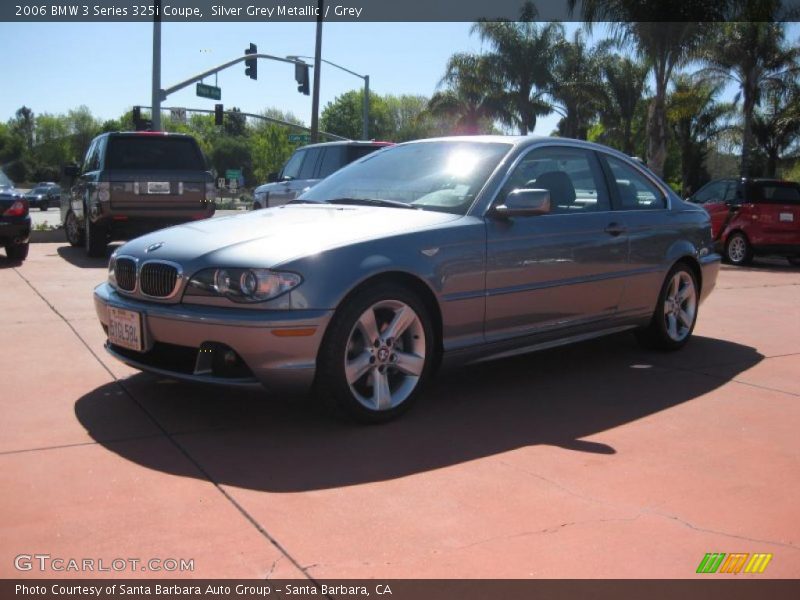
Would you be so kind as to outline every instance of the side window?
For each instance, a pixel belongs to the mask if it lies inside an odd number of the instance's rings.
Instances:
[[[320,178],[324,178],[336,171],[344,165],[345,151],[345,146],[331,146],[324,149],[321,161],[318,177]]]
[[[516,189],[547,189],[551,195],[551,214],[567,214],[604,211],[610,210],[610,201],[604,183],[600,166],[594,154],[588,151],[576,148],[560,147],[551,147],[533,150],[527,154],[513,170],[501,192],[501,199]]]
[[[321,152],[321,148],[315,148],[307,150],[305,159],[301,167],[297,178],[302,180],[315,178],[317,162]]]
[[[619,196],[621,210],[637,210],[662,209],[666,207],[666,199],[658,187],[643,174],[633,167],[614,157],[605,156],[616,184]]]
[[[95,139],[90,145],[86,153],[83,165],[82,172],[87,173],[96,170],[97,166],[98,158],[98,140]]]
[[[284,179],[295,179],[297,178],[302,164],[306,154],[306,150],[299,150],[294,153],[287,162],[281,172],[281,177]]]
[[[733,181],[729,183],[723,199],[724,202],[733,202],[737,200],[737,191],[738,193],[738,197],[741,198],[741,193],[739,189],[739,184]]]
[[[721,202],[725,197],[728,183],[724,181],[720,181],[716,182],[710,183],[700,189],[694,197],[694,201],[699,204],[704,204],[710,202]]]

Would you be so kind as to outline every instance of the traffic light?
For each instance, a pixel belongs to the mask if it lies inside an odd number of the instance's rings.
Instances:
[[[295,78],[298,84],[297,91],[306,95],[310,95],[309,88],[309,65],[305,63],[297,64],[296,62],[295,67]]]
[[[252,79],[255,80],[257,79],[257,58],[248,58],[250,59],[245,60],[245,74]],[[252,55],[257,54],[257,47],[254,43],[250,43],[249,48],[245,50],[245,55]]]
[[[215,125],[223,125],[224,109],[224,104],[215,104]]]
[[[134,131],[148,131],[152,129],[152,119],[143,119],[141,115],[141,106],[134,106],[132,112],[132,118],[134,125]]]

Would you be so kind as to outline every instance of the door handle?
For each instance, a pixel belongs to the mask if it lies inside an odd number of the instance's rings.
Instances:
[[[618,223],[611,223],[603,230],[608,234],[615,237],[620,235],[626,232],[628,228]]]

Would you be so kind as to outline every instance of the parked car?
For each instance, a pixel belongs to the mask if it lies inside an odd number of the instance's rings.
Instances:
[[[800,266],[800,183],[771,179],[722,179],[709,182],[687,200],[703,206],[711,216],[712,233],[719,249],[727,261],[736,265],[747,265],[756,255],[778,255],[786,257],[792,265]]]
[[[51,206],[59,206],[60,202],[60,188],[55,185],[42,184],[40,183],[26,194],[25,197],[28,201],[30,207],[38,207],[41,211],[45,211]]]
[[[326,177],[348,164],[379,149],[391,146],[392,142],[370,141],[343,141],[310,145],[297,149],[278,173],[270,174],[269,183],[257,187],[254,192],[253,210],[284,204],[296,198],[304,191],[313,186]]]
[[[28,255],[31,224],[28,202],[20,191],[16,189],[12,181],[0,169],[0,245],[4,246],[8,258],[14,260],[24,260]]]
[[[74,246],[84,246],[89,256],[105,256],[108,241],[130,238],[169,226],[210,217],[214,214],[215,185],[202,153],[195,139],[188,135],[157,132],[116,132],[102,134],[94,139],[88,149],[82,166],[65,167],[65,175],[71,178],[70,190],[62,195],[61,214],[68,242]]]
[[[111,256],[108,281],[94,289],[95,310],[108,336],[107,351],[132,367],[190,381],[295,390],[315,389],[330,406],[363,421],[382,421],[399,415],[411,405],[441,360],[448,365],[496,358],[632,329],[644,343],[666,350],[680,349],[691,337],[700,304],[715,286],[720,259],[713,251],[709,215],[701,208],[683,202],[658,178],[625,155],[597,144],[556,138],[479,136],[424,140],[398,145],[365,157],[340,170],[285,206],[173,228],[129,241]]]

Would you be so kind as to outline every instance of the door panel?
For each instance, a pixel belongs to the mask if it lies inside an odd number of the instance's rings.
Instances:
[[[610,210],[610,201],[599,163],[592,152],[576,148],[557,146],[532,150],[519,161],[495,200],[496,205],[514,189],[547,189],[551,197],[551,214],[509,218],[487,217],[486,340],[491,341],[612,317],[616,311],[622,294],[623,281],[618,276],[626,269],[628,248],[627,235]]]

